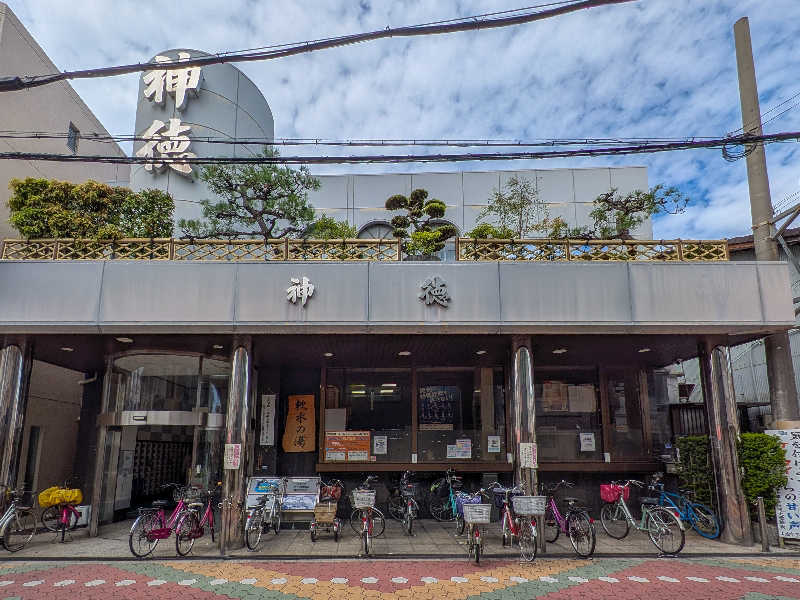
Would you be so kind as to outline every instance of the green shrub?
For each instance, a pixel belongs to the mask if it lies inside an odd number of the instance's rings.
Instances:
[[[711,506],[715,504],[713,500],[716,496],[714,482],[713,467],[710,455],[709,438],[705,435],[700,436],[688,436],[679,438],[676,443],[679,451],[678,475],[680,487],[690,489],[695,493],[695,497],[698,501]]]
[[[776,491],[787,484],[785,453],[778,438],[767,434],[759,433],[742,433],[737,446],[740,467],[743,471],[742,487],[753,515],[755,515],[755,508],[753,504],[758,496],[763,497],[767,518],[775,517]]]

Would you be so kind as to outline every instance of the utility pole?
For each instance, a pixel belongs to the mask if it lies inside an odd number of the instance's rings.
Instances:
[[[774,429],[800,428],[800,410],[795,382],[789,337],[787,331],[764,337],[767,371]],[[756,261],[779,261],[778,243],[772,236],[773,226],[772,222],[773,216],[764,145],[760,143],[750,146],[746,160],[752,220],[753,239]],[[734,30],[743,128],[744,134],[759,135],[763,133],[748,17],[743,17],[735,23]]]

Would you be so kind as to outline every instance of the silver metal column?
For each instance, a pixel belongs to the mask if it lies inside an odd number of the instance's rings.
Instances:
[[[8,345],[0,351],[0,452],[0,485],[16,487],[20,453],[24,430],[24,423],[28,394],[28,385],[32,364],[31,344],[27,342],[20,345]]]
[[[250,397],[251,365],[250,357],[252,345],[250,338],[241,338],[234,341],[234,348],[232,353],[225,435],[225,444],[239,444],[241,461],[237,469],[224,469],[222,520],[220,540],[220,551],[223,556],[228,548],[240,548],[243,544],[242,509],[245,499],[247,441],[250,422],[250,412],[249,401]]]
[[[706,410],[712,461],[718,496],[718,509],[725,525],[721,535],[721,540],[728,543],[747,545],[752,543],[751,521],[748,508],[741,484],[741,476],[736,445],[739,438],[739,429],[735,394],[728,347],[724,346],[712,347],[710,342],[700,343],[699,354],[702,387]]]
[[[514,465],[515,483],[524,485],[528,493],[535,493],[537,481],[536,471],[528,468],[522,468],[520,460],[520,443],[535,443],[535,402],[533,384],[532,359],[530,349],[530,338],[523,336],[515,336],[513,340],[513,423],[512,438],[514,457]]]

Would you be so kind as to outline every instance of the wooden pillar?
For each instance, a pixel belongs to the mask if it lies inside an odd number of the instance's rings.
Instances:
[[[718,510],[724,524],[721,536],[723,542],[744,545],[752,545],[751,521],[749,511],[741,484],[741,475],[736,446],[739,436],[738,418],[728,347],[713,347],[709,341],[700,342],[699,349],[700,374],[708,426],[711,455],[719,502]]]

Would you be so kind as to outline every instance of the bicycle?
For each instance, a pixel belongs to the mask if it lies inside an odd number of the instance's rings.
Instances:
[[[359,532],[357,532],[362,539],[363,556],[368,556],[372,551],[374,538],[382,534],[385,526],[385,519],[382,513],[374,507],[376,492],[370,487],[378,478],[373,475],[369,475],[362,484],[352,491],[352,503],[354,507],[354,513],[358,513],[361,527]],[[380,531],[377,533],[376,523],[380,523]],[[353,527],[353,517],[351,514],[351,527]]]
[[[40,517],[42,524],[46,530],[61,534],[61,543],[65,541],[66,531],[74,531],[81,516],[76,507],[83,499],[81,491],[77,489],[70,489],[69,484],[73,482],[75,478],[70,478],[60,487],[49,488],[38,495],[40,505],[55,501],[55,504],[46,507],[42,512]]]
[[[139,509],[139,515],[132,525],[129,535],[129,548],[132,554],[138,558],[143,558],[152,553],[160,540],[169,538],[181,515],[187,510],[185,499],[189,489],[179,484],[164,484],[161,488],[173,488],[173,498],[177,503],[170,516],[166,517],[164,509],[167,504],[167,500],[156,500],[151,507]]]
[[[250,511],[245,530],[245,541],[249,551],[255,551],[259,546],[265,526],[274,531],[275,535],[279,535],[281,524],[281,511],[286,485],[286,478],[282,478],[280,482],[270,481],[265,482],[267,491]]]
[[[463,487],[463,482],[461,477],[455,475],[453,469],[448,469],[444,478],[439,479],[431,485],[430,491],[434,494],[429,503],[429,512],[434,519],[438,521],[451,521],[456,519],[458,512],[456,498],[456,492]],[[439,496],[439,490],[443,485],[447,485],[447,497]]]
[[[697,533],[709,539],[716,539],[720,534],[721,529],[719,519],[711,508],[701,503],[691,500],[690,496],[694,494],[694,490],[680,489],[678,493],[664,491],[664,486],[660,476],[654,475],[652,484],[659,493],[659,505],[676,511],[682,521],[688,522]]]
[[[385,516],[379,509],[374,507],[374,500],[373,506],[369,508],[370,532],[370,537],[380,537],[385,532]],[[354,507],[349,520],[350,526],[355,534],[361,536],[363,535],[364,516],[364,510],[355,506],[355,499],[351,492],[351,502]],[[368,475],[363,482],[356,487],[354,491],[373,491],[374,482],[378,480],[377,475]]]
[[[205,509],[201,518],[198,514],[203,507],[203,502],[188,502],[187,510],[183,512],[175,528],[175,534],[176,550],[179,555],[185,556],[192,550],[195,540],[204,535],[204,526],[209,526],[212,544],[215,540],[214,521],[212,497],[223,483],[219,481],[214,489],[205,491],[207,498]]]
[[[546,542],[554,543],[562,532],[568,536],[575,552],[580,558],[588,558],[593,554],[596,544],[596,534],[594,522],[587,510],[577,505],[578,499],[571,497],[564,497],[563,501],[568,505],[566,516],[562,516],[555,500],[555,492],[561,488],[571,488],[575,485],[564,480],[551,486],[542,487],[549,497],[544,519],[544,533]]]
[[[476,564],[480,564],[480,557],[483,552],[483,537],[481,531],[480,525],[490,523],[491,508],[491,504],[476,503],[463,505],[463,516],[468,528],[467,543],[469,556],[474,559]]]
[[[7,507],[0,520],[0,543],[8,552],[17,552],[26,546],[36,532],[36,519],[30,507],[21,505],[25,492],[20,490],[11,490],[5,487],[3,494]]]
[[[466,527],[466,520],[464,516],[464,505],[469,504],[481,504],[485,496],[487,496],[486,489],[482,488],[476,492],[472,493],[461,491],[455,492],[456,512],[456,526],[457,534],[461,536],[464,532]]]
[[[524,496],[524,487],[520,486],[509,488],[496,484],[493,488],[495,495],[500,497],[501,517],[502,545],[512,547],[515,536],[517,538],[521,557],[524,561],[531,562],[536,558],[537,550],[537,537],[536,520],[533,514],[535,508],[528,499],[537,498],[532,496]]]
[[[344,493],[345,489],[344,483],[338,479],[334,479],[327,483],[321,481],[319,500],[314,509],[314,516],[309,526],[311,541],[316,542],[320,530],[324,529],[329,532],[333,533],[334,541],[338,541],[341,530],[341,520],[337,517],[338,507],[338,503]]]
[[[399,484],[397,496],[393,497],[399,500],[399,519],[397,513],[397,508],[393,506],[392,500],[390,497],[389,507],[389,511],[392,516],[400,521],[405,532],[409,536],[413,535],[413,521],[418,517],[419,511],[419,507],[414,496],[414,483],[411,481],[412,475],[411,471],[406,470],[402,475]]]
[[[670,510],[664,507],[658,506],[658,498],[641,498],[641,510],[642,514],[640,523],[636,523],[626,503],[629,493],[630,485],[645,488],[643,481],[628,480],[623,483],[616,482],[601,485],[601,497],[605,503],[601,509],[601,523],[607,534],[614,539],[622,539],[628,535],[631,526],[638,531],[647,531],[650,541],[665,555],[676,555],[681,551],[685,543],[685,534],[682,521]],[[648,486],[648,490],[653,490],[653,486]]]

